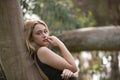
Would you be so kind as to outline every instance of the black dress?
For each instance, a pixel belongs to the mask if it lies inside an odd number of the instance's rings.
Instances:
[[[34,55],[36,58],[36,62],[37,60],[38,65],[49,79],[50,80],[63,80],[65,79],[62,79],[61,75],[62,73],[62,71],[54,68],[46,64],[42,63],[39,59],[37,55],[37,53],[34,53],[32,56],[34,60]],[[69,80],[78,80],[74,77],[70,77],[72,78],[69,78]]]

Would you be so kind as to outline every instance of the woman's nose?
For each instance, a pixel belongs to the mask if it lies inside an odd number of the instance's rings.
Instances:
[[[46,38],[47,36],[44,32],[43,34],[43,38]]]

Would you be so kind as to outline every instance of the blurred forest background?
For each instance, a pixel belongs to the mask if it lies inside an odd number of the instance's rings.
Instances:
[[[111,25],[116,27],[120,25],[120,0],[19,0],[20,2],[21,8],[23,12],[24,20],[28,18],[33,18],[39,16],[40,19],[44,20],[47,24],[50,30],[51,34],[59,35],[65,32],[78,29],[89,27],[94,27],[111,26]],[[111,50],[113,51],[105,50],[107,51],[99,50],[83,50],[85,51],[79,50],[81,51],[73,52],[72,53],[75,59],[79,69],[78,77],[79,79],[77,80],[120,80],[120,52],[117,50]],[[3,74],[0,74],[0,80],[5,80]],[[79,48],[81,47],[80,45]]]

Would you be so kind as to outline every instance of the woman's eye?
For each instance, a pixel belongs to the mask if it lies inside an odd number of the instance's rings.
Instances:
[[[40,35],[43,33],[39,32],[35,34]]]
[[[45,30],[44,33],[47,33],[49,31]]]

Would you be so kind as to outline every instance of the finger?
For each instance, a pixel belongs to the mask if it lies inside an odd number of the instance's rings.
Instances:
[[[64,75],[65,79],[67,79],[68,73],[67,69],[66,71],[65,69]]]
[[[68,70],[66,73],[66,79],[69,79],[71,76],[71,71]]]
[[[52,40],[52,37],[50,36],[47,38],[50,40]]]
[[[68,74],[67,80],[68,79],[71,77],[72,77],[73,72],[72,74],[71,70]]]
[[[48,41],[51,43],[53,43],[53,40],[50,38],[48,38]]]
[[[52,42],[52,39],[48,38],[48,41]]]
[[[63,72],[63,76],[66,80],[69,76],[69,72],[70,74],[69,70],[65,69]]]
[[[65,69],[64,69],[61,75],[62,75],[62,78],[65,78]]]
[[[61,74],[62,80],[63,78],[63,74]]]
[[[65,74],[65,78],[68,79],[71,77],[72,77],[73,73],[73,72],[67,69]]]

